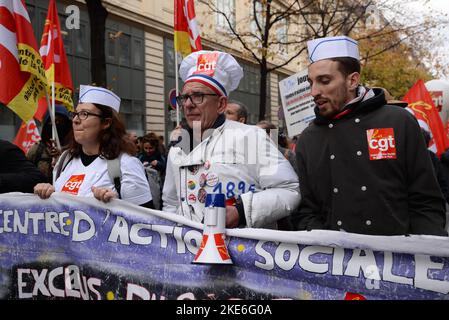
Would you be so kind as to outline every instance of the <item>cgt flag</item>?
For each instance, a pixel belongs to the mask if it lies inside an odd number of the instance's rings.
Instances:
[[[32,119],[26,123],[23,122],[13,142],[16,146],[17,145],[26,155],[33,144],[40,142],[41,138],[34,119]]]
[[[433,151],[439,156],[449,147],[449,141],[445,132],[444,126],[430,94],[426,88],[423,80],[418,80],[402,99],[408,103],[407,109],[414,114],[418,121],[420,126],[431,133],[432,137],[430,144],[429,149]]]
[[[174,0],[174,43],[175,51],[180,53],[184,57],[193,52],[202,50],[201,40],[195,14],[194,5],[194,0]]]
[[[45,71],[40,54],[37,50],[37,44],[32,27],[30,19],[23,0],[0,0],[0,102],[7,106],[26,122],[32,119],[37,107],[38,101],[45,93],[47,82],[45,75]]]
[[[51,84],[54,83],[55,89],[55,100],[64,105],[69,111],[73,111],[73,101],[72,97],[73,91],[73,86],[71,74],[64,46],[55,0],[50,0],[49,4],[47,17],[45,23],[43,35],[42,35],[40,51],[45,69],[45,73],[49,84],[48,88],[50,97],[52,96],[51,91]],[[42,121],[47,109],[47,100],[44,98],[39,101],[39,108],[35,115],[35,118]]]

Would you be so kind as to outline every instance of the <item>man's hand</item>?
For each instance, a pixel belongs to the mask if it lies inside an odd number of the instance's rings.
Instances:
[[[101,201],[106,203],[113,199],[114,198],[118,198],[118,193],[108,188],[92,187],[91,189],[95,198]]]
[[[238,227],[239,221],[239,214],[237,208],[234,206],[226,206],[226,228],[234,228]]]

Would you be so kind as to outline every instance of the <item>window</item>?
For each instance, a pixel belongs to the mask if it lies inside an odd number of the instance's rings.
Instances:
[[[116,45],[117,40],[116,40],[115,36],[115,32],[107,29],[106,34],[106,55],[108,62],[117,62]]]
[[[127,99],[122,99],[121,104],[120,111],[120,115],[123,120],[126,124],[126,129],[129,131],[135,131],[139,135],[143,135],[145,132],[144,124],[145,122],[145,112],[144,101],[140,101],[136,100],[134,101]]]
[[[111,19],[107,20],[106,29],[105,45],[107,68],[107,84],[115,93],[121,97],[121,101],[120,114],[125,123],[128,130],[135,130],[140,135],[145,134],[145,115],[146,111],[145,106],[145,57],[144,34],[143,30],[129,24]]]
[[[133,64],[136,68],[137,67],[143,68],[144,66],[143,55],[144,51],[143,46],[143,41],[140,39],[134,39],[133,44]]]
[[[257,22],[258,22],[261,29],[263,30],[265,21],[263,11],[264,9],[260,1],[254,1],[254,3],[253,3],[249,6],[250,10],[251,23],[250,24],[251,32],[260,36],[260,32],[258,29],[256,21],[256,17],[257,17]],[[254,14],[254,7],[252,6],[256,6],[255,7],[256,16]]]
[[[263,7],[261,2],[256,0],[249,6],[250,10],[250,30],[253,35],[252,41],[253,41],[255,45],[260,48],[262,45],[262,33],[264,29],[265,19],[263,12]],[[259,27],[258,29],[257,23],[259,24],[261,31],[259,31]],[[254,15],[254,7],[255,5],[255,9],[256,15]],[[256,18],[257,16],[257,22],[256,24]]]
[[[88,32],[86,23],[80,22],[80,29],[75,33],[76,53],[77,53],[84,56],[88,56],[88,46],[87,42],[88,36],[87,37]]]
[[[119,38],[119,64],[122,65],[128,66],[130,65],[131,55],[131,36],[126,34],[122,34]]]
[[[226,17],[222,14],[220,13],[216,13],[216,24],[217,30],[224,32],[231,32],[231,30],[229,26],[229,24],[226,18],[227,17],[231,23],[232,28],[235,30],[236,25],[235,16],[235,0],[216,0],[216,6],[219,12],[221,12],[225,13]]]
[[[276,31],[276,38],[278,42],[280,42],[278,46],[279,48],[279,52],[282,54],[287,54],[288,52],[288,45],[284,44],[282,44],[288,42],[288,28],[289,24],[288,19],[282,19],[278,24]]]
[[[66,16],[62,14],[59,14],[60,23],[61,31],[62,36],[64,44],[64,48],[66,52],[67,55],[72,54],[71,50],[72,48],[72,38],[70,33],[69,30],[66,29],[66,24],[61,22],[66,20]]]

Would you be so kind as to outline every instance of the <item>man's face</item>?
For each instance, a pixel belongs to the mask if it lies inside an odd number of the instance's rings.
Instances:
[[[186,100],[183,107],[184,113],[188,124],[190,128],[193,128],[193,121],[201,121],[201,130],[203,131],[212,127],[219,115],[225,111],[227,101],[226,97],[215,95],[208,95],[210,94],[214,94],[213,90],[203,84],[196,82],[187,82],[184,86],[181,94],[185,94],[189,95],[194,94],[208,94],[203,97],[202,103],[195,104],[189,99]]]
[[[236,104],[232,103],[228,103],[226,107],[225,114],[227,119],[244,123],[244,118],[238,116],[239,106]]]
[[[353,73],[345,77],[338,69],[338,62],[327,59],[315,62],[308,67],[308,74],[309,82],[311,85],[311,95],[312,95],[321,115],[330,118],[337,114],[346,104],[356,97],[355,93],[358,83],[359,77],[359,73]]]

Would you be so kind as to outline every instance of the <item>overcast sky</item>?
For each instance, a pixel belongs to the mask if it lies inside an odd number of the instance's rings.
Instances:
[[[449,0],[421,0],[417,1],[411,1],[408,6],[414,11],[420,13],[427,13],[432,10],[442,14],[447,14],[449,20]],[[448,66],[449,64],[449,25],[444,25],[446,26],[441,26],[440,31],[441,35],[437,38],[433,39],[435,43],[439,40],[443,40],[440,44],[433,46],[433,50],[437,51],[439,55]],[[449,74],[446,74],[444,78],[449,81]],[[394,3],[394,0],[391,1]]]

